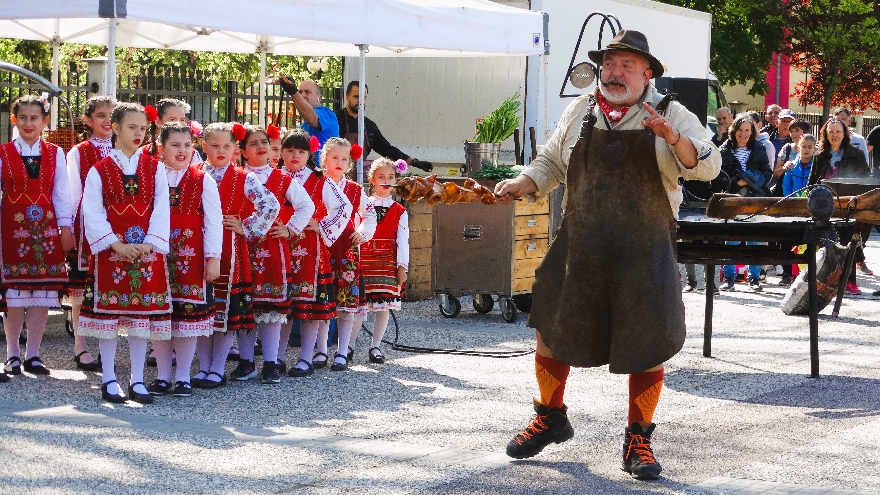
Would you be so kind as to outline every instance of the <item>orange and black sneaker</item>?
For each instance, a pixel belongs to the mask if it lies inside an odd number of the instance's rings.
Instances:
[[[651,480],[659,478],[662,468],[655,458],[650,445],[650,437],[656,425],[652,423],[647,427],[643,427],[635,421],[629,428],[625,428],[625,441],[623,447],[623,453],[622,470],[630,473],[633,478],[641,480]]]
[[[567,417],[567,408],[564,404],[561,408],[550,409],[546,406],[535,401],[534,407],[536,415],[525,429],[517,435],[508,443],[506,451],[508,456],[518,459],[530,458],[536,455],[551,443],[561,443],[572,438],[575,433]]]

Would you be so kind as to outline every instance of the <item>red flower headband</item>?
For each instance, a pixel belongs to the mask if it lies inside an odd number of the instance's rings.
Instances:
[[[245,138],[247,132],[244,126],[238,123],[237,123],[232,126],[231,132],[232,136],[236,141],[240,141]]]
[[[266,134],[269,139],[272,140],[280,139],[281,135],[280,128],[272,124],[269,124],[266,129]]]
[[[310,150],[311,154],[317,152],[320,148],[320,142],[318,138],[314,136],[312,136],[309,141]]]
[[[147,105],[144,109],[148,122],[154,122],[158,120],[158,112],[155,107],[151,105]]]
[[[350,151],[350,155],[352,159],[356,161],[361,158],[361,157],[363,153],[363,148],[359,145],[354,143],[351,147]]]

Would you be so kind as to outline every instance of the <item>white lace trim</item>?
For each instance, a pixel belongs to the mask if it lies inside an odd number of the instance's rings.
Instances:
[[[267,313],[263,313],[261,312],[255,313],[255,318],[254,316],[255,323],[274,323],[278,322],[283,323],[287,322],[287,315],[283,314],[273,311]]]
[[[205,320],[197,322],[181,322],[171,321],[171,333],[172,337],[191,337],[208,336],[212,335],[215,330],[213,324],[213,317]]]
[[[400,301],[391,301],[393,302],[368,303],[367,308],[368,311],[382,311],[388,309],[396,310],[400,310],[402,306]]]
[[[121,317],[117,319],[100,320],[82,316],[81,315],[77,331],[78,335],[86,337],[96,337],[102,339],[114,338],[118,336],[131,336],[157,340],[167,340],[171,338],[171,321],[152,321],[148,319]]]
[[[363,306],[356,308],[343,307],[337,306],[337,312],[339,313],[341,312],[361,315],[365,316],[367,313],[367,306]]]

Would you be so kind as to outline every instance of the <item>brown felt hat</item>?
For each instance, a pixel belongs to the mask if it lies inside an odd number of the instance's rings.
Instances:
[[[598,65],[596,66],[602,66],[604,54],[609,50],[621,50],[635,53],[644,57],[648,60],[653,78],[658,78],[662,76],[664,72],[664,66],[655,57],[650,54],[648,43],[644,34],[637,31],[625,30],[621,30],[606,46],[604,50],[593,50],[588,52],[589,59]]]

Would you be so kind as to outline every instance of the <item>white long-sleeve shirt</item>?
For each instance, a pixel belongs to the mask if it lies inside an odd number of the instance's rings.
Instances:
[[[104,196],[102,179],[97,169],[93,168],[87,175],[81,206],[85,229],[85,235],[93,253],[98,253],[109,248],[112,243],[118,240],[108,220],[103,201]],[[155,175],[155,188],[153,198],[153,208],[150,218],[148,230],[143,242],[151,244],[158,253],[167,254],[169,249],[170,225],[170,214],[169,193],[166,174],[164,168],[158,166]],[[135,175],[141,152],[137,150],[130,159],[121,150],[115,149],[109,155],[116,165],[120,167],[125,175]]]
[[[359,205],[357,215],[354,220],[356,231],[364,236],[366,242],[371,240],[376,230],[377,220],[374,208],[369,202],[364,190],[361,186]],[[344,176],[340,182],[334,183],[340,191],[344,191],[347,180]]]
[[[204,212],[203,227],[203,246],[205,258],[221,258],[223,238],[222,210],[217,184],[210,174],[205,173],[203,178],[202,207]],[[185,174],[183,170],[175,170],[160,162],[159,166],[165,168],[168,183],[168,187],[177,187]]]
[[[71,191],[67,176],[67,166],[63,150],[58,146],[56,157],[54,184],[52,194],[52,202],[58,227],[72,227],[76,209],[71,200]],[[13,144],[21,156],[41,156],[42,139],[38,138],[32,146],[28,146],[22,138],[18,137],[13,140]],[[0,191],[5,189],[0,176]],[[41,167],[46,166],[47,161],[42,163]],[[2,159],[0,159],[0,167],[2,167]]]
[[[248,172],[245,179],[245,190],[253,192],[253,198],[249,198],[245,193],[245,198],[250,200],[254,206],[255,211],[248,217],[242,220],[242,228],[246,237],[250,239],[262,238],[268,232],[280,211],[280,205],[277,199],[259,180],[255,174]],[[204,169],[215,181],[219,185],[231,164],[229,163],[222,167],[215,167],[204,161]]]
[[[75,211],[79,206],[80,201],[82,197],[83,185],[81,181],[81,172],[80,153],[78,149],[72,148],[68,153],[66,158],[67,164],[67,174],[70,187],[72,204],[74,205]],[[112,151],[112,147],[105,152],[105,147],[100,139],[93,136],[89,139],[100,150],[101,154],[101,158],[105,158]]]
[[[299,182],[291,179],[291,183],[285,192],[285,199],[291,203],[295,211],[286,225],[292,231],[294,236],[300,234],[314,214],[315,206],[308,194]],[[244,168],[255,175],[261,184],[265,185],[273,170],[278,170],[268,164],[261,167],[252,167],[248,165]]]
[[[398,224],[396,236],[397,252],[397,265],[408,269],[409,257],[409,241],[408,212],[404,211],[401,216]],[[396,201],[390,196],[385,198],[374,195],[368,198],[375,211],[375,207],[381,207],[390,208]]]
[[[327,215],[322,219],[318,220],[321,237],[326,246],[330,246],[337,240],[344,230],[352,213],[352,205],[347,196],[336,187],[330,180],[324,181],[322,189],[322,200],[327,211]],[[303,185],[313,173],[312,169],[304,168],[292,174],[296,182]]]

